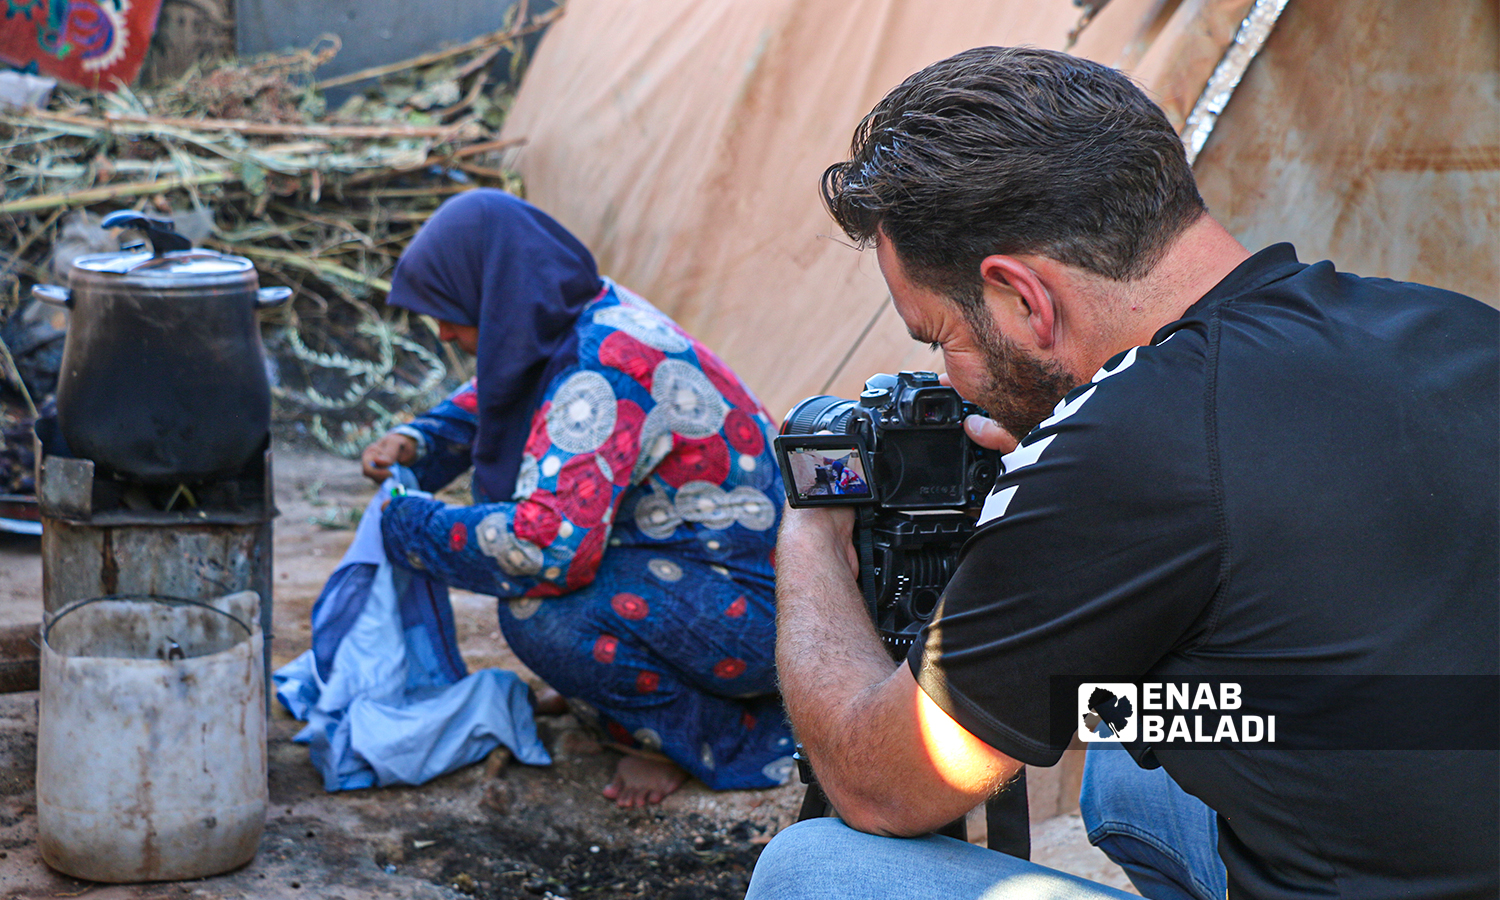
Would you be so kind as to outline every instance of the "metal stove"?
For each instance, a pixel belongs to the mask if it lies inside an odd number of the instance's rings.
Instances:
[[[143,485],[99,475],[92,460],[67,456],[54,419],[37,420],[37,497],[42,525],[44,625],[70,603],[96,597],[129,594],[208,600],[237,591],[252,590],[261,595],[260,618],[265,639],[266,671],[269,675],[272,626],[272,524],[275,514],[269,433],[261,452],[235,476],[207,483],[188,485]]]

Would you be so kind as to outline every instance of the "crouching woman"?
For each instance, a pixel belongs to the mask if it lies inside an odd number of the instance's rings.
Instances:
[[[364,474],[382,480],[394,462],[411,467],[425,491],[439,489],[472,467],[473,503],[459,507],[420,497],[395,497],[382,520],[388,558],[458,588],[499,597],[499,626],[515,654],[624,754],[603,794],[625,807],[659,802],[692,774],[713,789],[769,787],[783,783],[792,771],[790,734],[775,690],[773,549],[783,493],[770,442],[774,429],[763,407],[721,360],[650,304],[599,274],[589,250],[550,216],[512,195],[479,189],[448,200],[425,225],[398,262],[388,303],[437,319],[441,336],[476,356],[477,377],[441,404],[365,449]]]

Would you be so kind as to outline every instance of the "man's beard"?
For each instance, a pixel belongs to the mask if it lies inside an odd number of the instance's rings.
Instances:
[[[978,396],[967,398],[981,407],[1012,436],[1019,440],[1050,415],[1058,402],[1080,383],[1056,361],[1044,361],[1034,358],[999,332],[985,310],[974,316],[965,316],[986,362],[986,378]]]

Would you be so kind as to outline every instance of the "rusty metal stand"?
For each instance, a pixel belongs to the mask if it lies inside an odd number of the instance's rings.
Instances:
[[[232,479],[192,488],[195,506],[164,511],[141,501],[138,487],[96,475],[94,462],[52,452],[61,445],[54,423],[44,419],[37,422],[38,465],[37,492],[43,527],[42,539],[44,625],[71,602],[103,596],[133,594],[206,600],[244,590],[255,590],[261,596],[260,615],[265,642],[266,675],[269,679],[272,629],[272,521],[275,516],[269,435],[263,452]]]

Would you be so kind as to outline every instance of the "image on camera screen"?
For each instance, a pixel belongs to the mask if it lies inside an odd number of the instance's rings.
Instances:
[[[838,447],[825,446],[788,449],[786,454],[787,464],[796,500],[800,502],[851,502],[871,499],[872,494],[862,456],[856,446]]]

